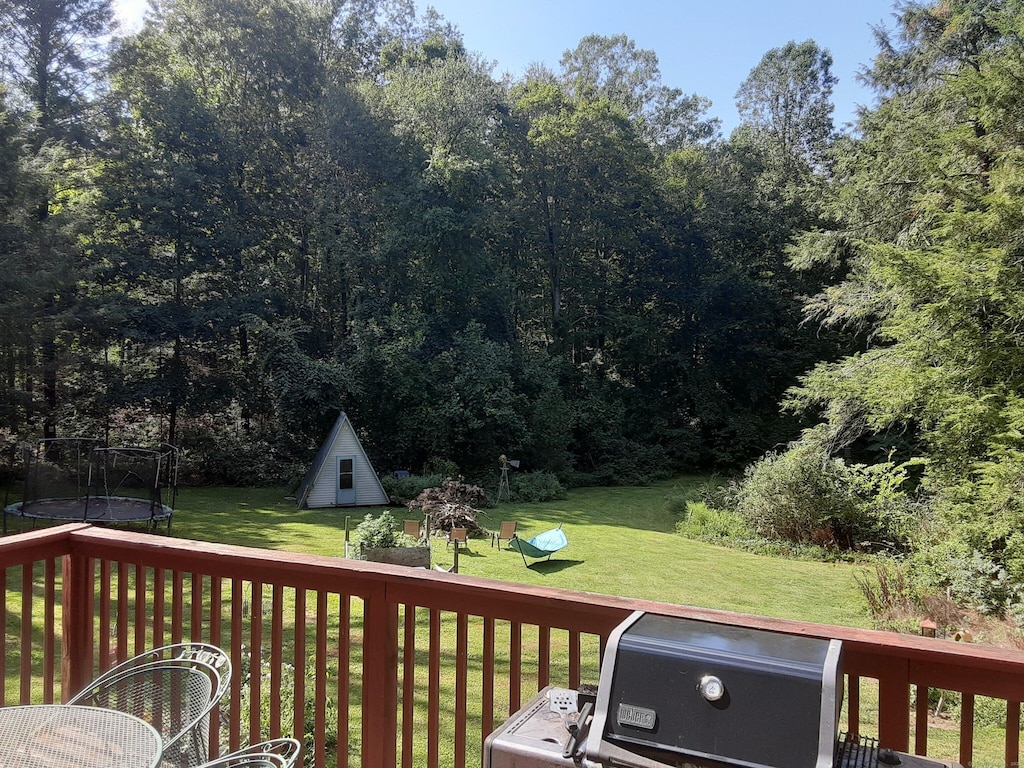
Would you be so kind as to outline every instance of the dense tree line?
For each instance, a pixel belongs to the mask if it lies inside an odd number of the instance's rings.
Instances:
[[[537,67],[519,80],[495,79],[490,63],[466,50],[457,29],[431,11],[421,17],[403,0],[171,0],[154,7],[139,32],[113,38],[109,0],[0,0],[3,81],[0,93],[0,420],[11,438],[73,434],[181,443],[214,480],[279,476],[278,468],[306,460],[340,409],[348,411],[380,470],[451,462],[468,474],[495,467],[499,454],[515,455],[525,466],[600,481],[633,481],[685,468],[736,466],[796,436],[797,418],[779,412],[780,397],[814,362],[837,356],[835,337],[800,323],[801,297],[821,291],[830,269],[793,272],[786,265],[787,244],[800,232],[821,224],[833,142],[830,57],[812,41],[772,50],[739,91],[744,124],[724,140],[705,99],[662,84],[656,55],[623,36],[584,38],[553,70]]]

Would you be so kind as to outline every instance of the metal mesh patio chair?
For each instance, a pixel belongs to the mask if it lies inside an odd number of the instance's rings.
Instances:
[[[67,703],[96,706],[127,712],[149,722],[160,734],[163,740],[163,766],[170,768],[192,768],[208,761],[210,714],[228,689],[231,672],[230,660],[224,652],[215,646],[199,643],[181,643],[155,649],[128,660],[104,673]]]
[[[284,768],[293,768],[297,764],[302,745],[297,739],[282,737],[257,743],[220,757],[200,768],[216,765],[220,768],[232,768],[237,765],[230,759],[235,758],[239,759],[249,757],[271,755],[281,758],[284,762]]]
[[[271,752],[249,754],[235,753],[215,759],[203,764],[200,768],[288,768],[288,764],[282,756]]]

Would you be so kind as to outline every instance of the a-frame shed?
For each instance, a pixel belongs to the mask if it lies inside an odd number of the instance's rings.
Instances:
[[[346,414],[341,412],[329,435],[321,447],[297,492],[298,508],[315,508],[378,505],[386,505],[390,502]]]

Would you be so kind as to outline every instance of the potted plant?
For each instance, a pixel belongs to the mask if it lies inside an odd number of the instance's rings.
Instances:
[[[409,538],[399,532],[397,523],[389,511],[385,510],[376,518],[369,514],[355,528],[360,544],[360,558],[369,561],[416,567],[430,568],[430,546],[408,546],[404,544]]]

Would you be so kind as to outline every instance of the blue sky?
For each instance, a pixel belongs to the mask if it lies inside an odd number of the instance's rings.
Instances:
[[[840,79],[834,92],[836,126],[852,121],[856,104],[871,104],[874,96],[857,82],[854,75],[875,56],[875,47],[871,25],[893,26],[892,0],[525,0],[494,2],[490,0],[415,0],[421,13],[430,5],[462,31],[466,47],[496,62],[495,74],[521,75],[529,64],[537,61],[556,68],[564,50],[575,48],[581,38],[589,34],[611,35],[625,33],[641,48],[653,50],[659,58],[663,83],[713,100],[710,115],[721,119],[726,135],[737,123],[733,94],[765,52],[788,42],[812,39],[833,54],[833,74]],[[140,19],[146,0],[114,0],[123,18]]]
[[[659,58],[663,84],[712,99],[711,116],[721,118],[726,135],[737,122],[734,93],[766,51],[791,41],[814,40],[833,54],[833,74],[840,79],[834,91],[836,126],[853,120],[855,104],[873,104],[873,95],[856,82],[855,74],[872,60],[876,51],[871,25],[893,26],[893,0],[594,0],[517,0],[513,2],[490,2],[486,0],[416,0],[421,11],[430,5],[461,30],[467,48],[497,62],[496,72],[520,75],[531,62],[543,62],[556,69],[563,51],[571,49],[587,34],[611,35],[625,33],[641,48],[653,50]]]

